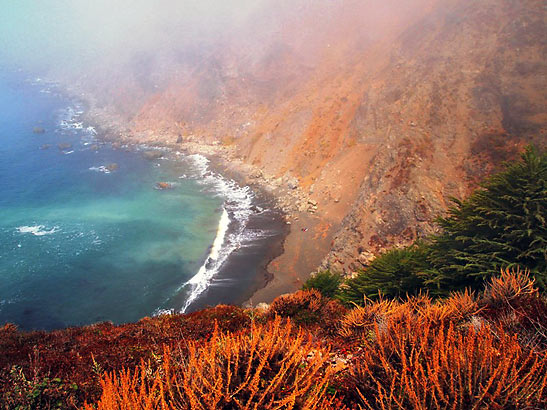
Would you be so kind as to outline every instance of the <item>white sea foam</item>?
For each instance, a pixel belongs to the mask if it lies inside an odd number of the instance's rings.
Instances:
[[[19,233],[29,233],[36,236],[42,236],[52,234],[59,231],[59,227],[58,226],[54,226],[54,227],[50,229],[46,229],[44,225],[37,225],[33,226],[21,226],[16,228]]]
[[[247,224],[253,212],[252,208],[254,196],[249,187],[241,187],[237,183],[211,171],[208,166],[209,162],[207,158],[198,154],[187,156],[197,173],[196,178],[197,182],[203,185],[205,189],[223,198],[224,202],[222,214],[219,223],[215,240],[205,261],[196,274],[179,289],[190,286],[190,294],[180,312],[185,312],[188,308],[211,284],[215,280],[215,276],[232,253],[262,236],[266,236],[265,232],[257,230],[251,231],[247,230]]]
[[[228,256],[230,254],[225,251],[221,253],[222,249],[230,223],[230,219],[227,210],[223,209],[216,236],[205,263],[201,266],[196,275],[195,275],[185,284],[193,286],[192,287],[191,293],[185,303],[182,312],[186,311],[190,304],[202,293],[207,289],[213,277],[218,271]]]
[[[100,173],[110,174],[111,172],[107,167],[103,166],[96,167],[94,166],[92,167],[90,167],[89,170],[96,172],[102,172]]]

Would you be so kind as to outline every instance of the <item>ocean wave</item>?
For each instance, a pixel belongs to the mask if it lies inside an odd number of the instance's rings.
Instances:
[[[58,226],[54,226],[54,227],[50,229],[46,229],[44,225],[36,225],[34,226],[21,226],[16,228],[16,230],[20,233],[29,233],[36,236],[42,236],[52,234],[59,231],[60,230]]]
[[[197,272],[186,284],[192,286],[191,292],[182,309],[182,313],[189,307],[192,302],[207,289],[213,277],[218,271],[231,252],[227,252],[227,249],[222,249],[230,223],[230,219],[227,210],[223,209],[216,236],[208,256],[204,263]]]
[[[198,174],[197,182],[205,187],[210,193],[215,194],[224,199],[222,213],[214,242],[205,261],[196,274],[179,289],[190,286],[190,293],[181,311],[183,313],[209,286],[218,272],[231,254],[251,241],[255,240],[258,232],[250,233],[246,228],[250,217],[253,213],[252,207],[254,195],[250,188],[246,186],[242,187],[232,180],[225,178],[221,175],[213,172],[209,169],[209,159],[196,153],[187,157],[192,162],[193,168]]]
[[[152,314],[153,317],[156,317],[164,315],[171,315],[175,314],[174,309],[165,309],[157,308]]]

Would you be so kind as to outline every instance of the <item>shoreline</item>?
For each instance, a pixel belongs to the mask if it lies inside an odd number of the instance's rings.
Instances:
[[[133,151],[145,148],[164,150],[175,158],[177,151],[186,155],[198,154],[204,156],[209,162],[210,170],[236,182],[241,187],[249,187],[256,197],[266,201],[273,212],[277,215],[279,226],[283,226],[281,238],[269,243],[268,250],[257,264],[257,281],[233,301],[228,303],[246,306],[254,306],[260,303],[268,303],[278,296],[298,290],[311,274],[318,270],[331,248],[334,227],[328,222],[327,213],[317,209],[317,203],[311,199],[311,195],[303,191],[294,177],[267,175],[258,167],[245,162],[237,154],[235,146],[196,140],[196,136],[186,136],[180,141],[181,137],[170,133],[136,132],[131,129],[131,124],[107,109],[97,107],[95,99],[77,86],[63,86],[62,82],[45,80],[52,86],[52,90],[78,105],[82,110],[79,120],[94,128],[97,145],[109,144],[112,149]],[[222,271],[229,270],[229,261],[225,261]],[[194,305],[209,305],[201,303]],[[215,275],[223,276],[220,272]]]
[[[240,186],[247,186],[259,197],[266,198],[275,212],[279,212],[286,228],[280,243],[274,243],[271,250],[259,264],[261,284],[256,286],[235,304],[246,306],[255,306],[260,303],[269,303],[278,296],[298,290],[311,274],[319,269],[322,262],[329,252],[334,229],[317,208],[317,204],[292,181],[286,178],[278,178],[266,175],[257,167],[248,164],[237,158],[233,147],[216,144],[200,143],[195,141],[169,142],[165,136],[140,136],[123,127],[118,127],[115,120],[101,121],[104,113],[98,114],[87,104],[84,119],[94,125],[98,132],[99,139],[112,145],[114,149],[123,149],[124,145],[131,149],[143,144],[153,149],[164,149],[172,153],[180,152],[186,155],[200,154],[209,160],[210,169],[229,179],[233,180]],[[308,246],[312,239],[315,246]],[[196,302],[195,305],[208,306]]]
[[[299,186],[296,179],[285,176],[266,175],[259,167],[244,162],[237,154],[235,146],[196,140],[194,136],[181,137],[170,133],[159,134],[149,130],[145,132],[134,132],[129,123],[104,108],[97,108],[91,95],[75,87],[64,87],[65,92],[84,107],[82,119],[97,129],[97,140],[111,145],[115,149],[127,149],[132,150],[139,146],[147,146],[153,149],[164,149],[174,154],[180,152],[186,155],[199,154],[208,159],[211,171],[233,180],[241,187],[247,186],[259,197],[266,198],[275,212],[279,212],[286,229],[280,242],[272,244],[272,249],[259,264],[261,284],[256,286],[235,304],[246,306],[254,306],[260,303],[269,303],[278,296],[298,290],[311,274],[318,271],[331,250],[333,236],[340,223],[333,222],[311,197],[311,193],[304,192]]]
[[[293,283],[284,279],[283,273],[271,268],[279,265],[274,262],[286,253],[286,243],[291,234],[292,219],[298,221],[301,217],[280,205],[280,198],[276,194],[275,189],[280,187],[270,185],[257,170],[250,170],[241,162],[232,159],[214,145],[190,143],[172,144],[161,141],[142,140],[129,135],[126,130],[121,131],[115,126],[115,122],[108,121],[106,125],[92,116],[89,104],[84,101],[84,113],[82,117],[85,122],[91,124],[97,131],[97,142],[110,144],[112,149],[141,150],[143,146],[168,152],[170,157],[176,157],[178,151],[186,156],[197,154],[207,158],[209,170],[220,175],[227,180],[232,180],[241,187],[249,187],[253,193],[253,206],[262,206],[266,204],[280,230],[276,238],[269,240],[263,257],[257,263],[255,279],[249,289],[241,290],[238,296],[228,295],[231,301],[221,302],[245,306],[250,306],[263,302],[269,302],[281,294],[277,289],[268,291],[269,287],[275,283],[277,288],[279,281],[290,286],[283,293],[296,290],[301,287],[301,282]],[[236,252],[229,255],[213,278],[219,280],[238,279],[234,271],[240,264],[232,260],[243,257]],[[208,287],[183,311],[187,313],[210,306],[215,298],[210,294],[214,292]],[[265,294],[257,302],[257,295]],[[310,269],[308,273],[313,271],[315,267]]]

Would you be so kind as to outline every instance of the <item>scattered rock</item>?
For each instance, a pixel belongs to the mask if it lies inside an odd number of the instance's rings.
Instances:
[[[151,151],[144,151],[142,154],[145,159],[150,160],[154,160],[159,159],[163,157],[163,152],[155,150]]]
[[[45,133],[45,129],[42,127],[35,126],[37,127],[33,127],[33,133],[36,134],[43,134]]]
[[[292,190],[293,190],[297,189],[298,185],[298,179],[294,178],[288,178],[287,185],[288,188]]]
[[[366,251],[364,251],[359,254],[358,259],[359,263],[360,263],[364,266],[368,266],[370,263],[375,257],[375,256],[372,252]]]
[[[57,145],[60,150],[67,150],[72,148],[72,144],[68,143],[59,143]]]
[[[258,170],[255,170],[249,174],[249,178],[254,179],[258,179],[263,177],[263,175],[262,171]]]

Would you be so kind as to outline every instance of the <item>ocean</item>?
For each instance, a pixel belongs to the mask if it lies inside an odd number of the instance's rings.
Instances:
[[[282,216],[270,206],[270,200],[211,170],[208,160],[202,156],[160,151],[162,158],[146,159],[143,154],[150,147],[122,147],[116,149],[101,139],[93,125],[84,122],[84,105],[63,95],[58,85],[20,72],[0,71],[0,325],[7,322],[14,323],[23,329],[54,329],[105,321],[124,323],[159,313],[188,311],[219,303],[241,303],[266,282],[265,265],[280,249],[284,232]]]

